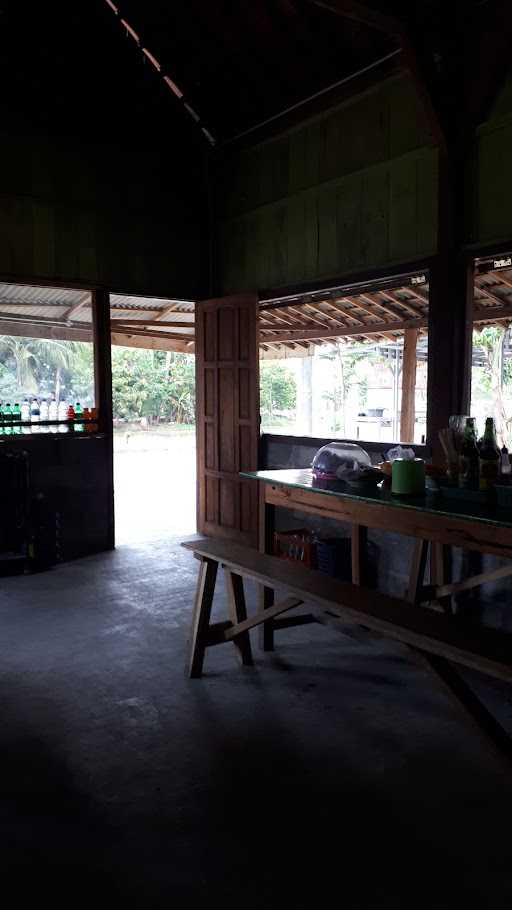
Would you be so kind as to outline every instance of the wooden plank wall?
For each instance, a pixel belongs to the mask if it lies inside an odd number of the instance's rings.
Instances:
[[[354,271],[426,256],[435,252],[437,236],[436,190],[437,184],[437,153],[409,77],[399,75],[278,137],[242,151],[226,153],[217,164],[216,212],[218,220],[217,267],[220,292],[229,293],[249,288],[263,289],[308,280],[333,277]]]
[[[198,149],[171,147],[122,136],[118,145],[39,135],[27,135],[4,124],[0,137],[0,278],[8,276],[18,280],[42,278],[61,282],[98,283],[125,292],[191,297],[206,293],[207,253],[203,182],[204,162]]]
[[[472,170],[468,177],[469,190],[474,189],[471,198],[472,223],[468,223],[468,240],[482,243],[512,241],[512,182],[510,170],[510,164],[512,160],[512,77],[510,77],[496,101],[489,119],[478,128]]]

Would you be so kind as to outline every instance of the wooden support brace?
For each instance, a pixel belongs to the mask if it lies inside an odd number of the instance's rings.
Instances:
[[[479,736],[484,746],[502,763],[505,758],[507,774],[510,774],[510,763],[512,759],[512,739],[504,728],[488,710],[473,690],[462,677],[455,667],[443,657],[415,649],[411,649],[421,664],[433,674],[441,688],[458,710],[463,712],[464,717],[471,727]]]
[[[228,600],[228,608],[230,617],[234,628],[237,628],[247,620],[247,614],[244,590],[243,584],[243,580],[241,576],[224,567],[226,585]],[[242,664],[248,666],[252,666],[253,662],[250,639],[248,630],[236,635],[233,639],[234,644]],[[226,630],[226,635],[232,630]]]
[[[218,562],[203,557],[200,565],[194,609],[190,647],[190,654],[188,671],[190,678],[199,678],[202,674],[205,650],[208,645],[209,624],[218,569]]]

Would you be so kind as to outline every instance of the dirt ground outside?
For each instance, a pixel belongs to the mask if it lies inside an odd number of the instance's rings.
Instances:
[[[196,529],[196,453],[194,428],[165,427],[145,429],[117,428],[114,434],[114,465],[116,544],[122,545],[194,533]]]

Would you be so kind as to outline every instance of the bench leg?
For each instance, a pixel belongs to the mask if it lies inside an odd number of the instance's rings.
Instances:
[[[247,619],[247,614],[243,583],[242,577],[226,568],[224,568],[228,600],[229,617],[234,626]],[[245,631],[233,640],[241,663],[246,666],[253,666],[253,661],[249,631]]]
[[[263,651],[274,651],[274,623],[271,618],[262,624],[259,628],[259,643]],[[258,592],[259,610],[263,610],[273,606],[274,602],[274,590],[263,585],[259,585]]]
[[[435,678],[438,685],[450,699],[453,705],[461,711],[464,718],[478,734],[484,746],[506,766],[507,773],[509,773],[512,760],[512,740],[508,733],[482,702],[470,686],[463,678],[455,667],[447,660],[438,656],[412,648],[411,650],[423,667],[429,670]]]
[[[203,558],[200,565],[193,617],[188,668],[188,674],[190,678],[201,678],[205,652],[207,646],[209,625],[217,574],[218,562]]]

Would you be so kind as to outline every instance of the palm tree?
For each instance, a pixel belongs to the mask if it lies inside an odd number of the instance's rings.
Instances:
[[[29,394],[36,394],[38,390],[38,372],[43,364],[56,369],[56,398],[60,384],[60,371],[70,366],[74,353],[73,342],[54,340],[40,340],[21,337],[2,335],[0,339],[0,357],[5,356],[14,360],[16,371],[16,379],[19,389]]]

